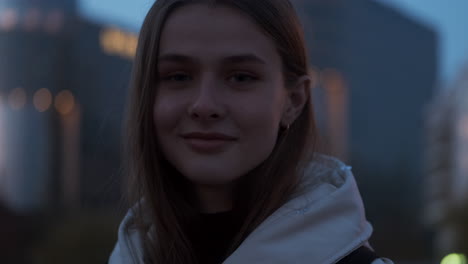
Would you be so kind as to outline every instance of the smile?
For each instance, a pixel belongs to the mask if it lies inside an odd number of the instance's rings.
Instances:
[[[187,145],[196,152],[206,154],[213,154],[221,152],[227,148],[230,145],[237,140],[237,138],[229,135],[218,133],[202,133],[197,132],[184,134],[183,133],[182,137]]]

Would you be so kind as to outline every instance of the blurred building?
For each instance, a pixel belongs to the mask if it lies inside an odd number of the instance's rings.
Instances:
[[[437,257],[441,258],[452,253],[463,253],[468,256],[468,157],[468,64],[453,85],[435,99],[430,106],[426,117],[428,130],[427,154],[426,165],[427,170],[426,193],[426,223],[435,229],[435,248]]]
[[[56,208],[103,205],[117,201],[119,195],[120,145],[121,120],[132,59],[137,43],[136,35],[121,29],[86,21],[77,14],[75,0],[0,0],[0,200],[13,210],[27,213]]]
[[[424,129],[423,110],[430,100],[435,89],[437,66],[436,56],[437,37],[433,30],[379,2],[367,0],[295,0],[295,4],[303,21],[316,83],[314,98],[318,109],[320,126],[332,153],[351,163],[363,196],[369,218],[374,225],[375,233],[372,243],[383,254],[398,260],[412,260],[427,257],[431,254],[431,235],[422,226],[423,141]]]

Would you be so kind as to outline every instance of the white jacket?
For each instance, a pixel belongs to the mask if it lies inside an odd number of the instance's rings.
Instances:
[[[236,251],[222,263],[227,264],[242,264],[247,263],[264,264],[333,264],[363,245],[368,246],[368,241],[372,232],[372,227],[366,219],[363,204],[353,176],[349,167],[336,159],[325,156],[318,156],[315,161],[307,169],[302,182],[303,190],[269,217],[243,241]],[[132,222],[134,216],[131,209],[121,223],[118,234],[118,240],[109,260],[109,264],[135,264],[143,263],[140,236],[137,231],[129,231],[128,227]],[[392,264],[390,260],[383,258],[375,260],[372,264]]]

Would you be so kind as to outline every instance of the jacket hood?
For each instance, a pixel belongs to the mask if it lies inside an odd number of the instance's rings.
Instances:
[[[333,158],[322,156],[318,156],[304,174],[302,191],[268,218],[255,230],[250,234],[242,244],[225,262],[226,264],[243,263],[334,263],[347,255],[354,250],[367,243],[372,233],[372,227],[366,219],[363,204],[350,167]]]
[[[286,264],[295,263],[299,264],[306,263],[335,263],[356,249],[364,245],[368,246],[367,242],[372,233],[372,227],[366,219],[363,203],[350,168],[338,160],[324,155],[318,155],[305,171],[301,183],[301,188],[292,199],[276,211],[248,236],[233,254],[225,260],[224,264],[255,263]],[[118,241],[109,261],[110,264],[131,263],[142,263],[141,236],[134,230],[129,229],[134,215],[131,209],[120,224],[118,235]],[[379,259],[372,263],[392,263],[388,260]]]

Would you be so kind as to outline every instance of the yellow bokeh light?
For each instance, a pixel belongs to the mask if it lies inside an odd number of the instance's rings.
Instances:
[[[49,90],[44,88],[42,88],[35,93],[33,97],[33,103],[36,108],[39,112],[43,112],[45,111],[49,108],[52,103],[52,96]]]
[[[467,264],[467,260],[465,255],[461,254],[452,253],[443,258],[443,259],[441,262],[441,264]]]
[[[138,41],[137,37],[133,35],[128,35],[126,38],[125,53],[128,58],[132,58],[135,56],[137,47]]]
[[[115,28],[106,28],[101,31],[99,39],[101,47],[105,53],[112,55],[117,55],[125,58],[132,59],[135,55],[137,47],[138,40],[137,36],[131,33],[125,32],[119,29]]]
[[[344,87],[346,86],[343,74],[339,71],[335,69],[329,68],[325,69],[321,72],[321,81],[325,88],[330,91],[333,92],[338,92],[343,91]]]
[[[55,107],[58,112],[63,115],[66,115],[72,111],[75,106],[75,99],[73,95],[70,91],[66,90],[62,91],[56,95],[55,102]]]
[[[24,89],[20,87],[17,87],[11,91],[8,97],[8,101],[11,108],[15,110],[19,110],[23,108],[25,106],[26,102],[26,93]]]

